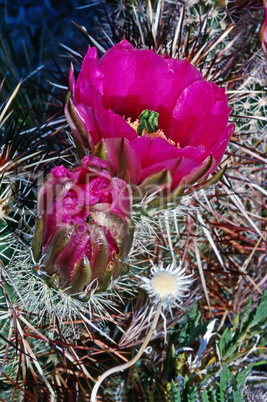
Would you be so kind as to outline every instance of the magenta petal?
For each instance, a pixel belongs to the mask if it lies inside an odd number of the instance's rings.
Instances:
[[[163,167],[168,161],[168,160],[177,159],[184,157],[188,158],[189,157],[197,161],[202,161],[205,157],[206,149],[202,146],[194,147],[190,146],[183,148],[177,148],[164,139],[159,137],[153,138],[147,136],[143,136],[138,138],[134,141],[132,143],[133,148],[135,149],[140,159],[141,165],[142,170],[148,167],[152,167],[154,165],[162,164]],[[155,170],[154,173],[155,173],[160,170]]]
[[[110,211],[115,212],[123,219],[124,219],[124,215],[130,217],[131,213],[132,205],[132,196],[131,191],[129,187],[125,182],[125,181],[118,178],[114,178],[112,182],[112,185],[110,189],[111,190],[112,198],[112,203],[110,209]]]
[[[166,161],[165,166],[162,162],[146,168],[142,170],[142,174],[141,179],[142,181],[151,175],[155,172],[159,172],[166,169],[171,173],[172,179],[172,189],[178,186],[181,180],[196,167],[198,166],[193,159],[180,157],[180,158],[171,159]]]
[[[95,47],[89,47],[83,61],[81,71],[78,78],[77,83],[77,87],[82,86],[84,82],[84,79],[90,80],[99,93],[103,94],[103,90],[105,79],[105,78],[101,70],[98,65],[98,61],[97,50]]]
[[[111,135],[115,128],[109,125],[108,118],[103,116],[98,110],[81,103],[77,105],[76,109],[77,109],[78,113],[85,125],[88,133],[89,143],[92,148],[100,141],[103,135]]]
[[[210,153],[216,161],[217,163],[213,170],[217,167],[220,162],[222,158],[229,141],[234,132],[234,127],[235,129],[234,123],[233,123],[228,126],[227,131],[225,136],[217,141],[209,150]]]
[[[88,123],[81,114],[75,105],[74,105],[72,100],[70,98],[70,100],[65,106],[64,110],[66,119],[71,129],[71,130],[75,137],[78,141],[79,142],[84,145],[84,139],[86,139],[86,143],[88,144],[91,149],[94,145],[88,131],[87,124]],[[70,112],[70,108],[72,109],[74,114],[75,114],[75,122],[73,119]]]
[[[86,125],[88,131],[88,135],[90,139],[90,143],[95,145],[103,138],[119,138],[124,137],[130,140],[135,139],[137,135],[134,129],[120,116],[111,111],[103,110],[103,114],[93,107],[89,107],[83,104],[79,104],[77,107],[77,110],[82,120]]]
[[[83,164],[86,168],[91,167],[99,167],[104,169],[108,169],[108,167],[109,167],[107,162],[93,155],[87,155],[83,158],[82,162]]]
[[[185,183],[190,182],[186,178],[186,176],[190,175],[194,170],[200,168],[204,162],[197,163],[194,159],[183,157],[179,158],[171,159],[166,161],[165,166],[162,162],[146,168],[142,170],[142,174],[141,179],[142,181],[151,175],[156,171],[159,172],[166,169],[171,173],[172,181],[171,187],[173,191],[177,186],[178,186],[182,179],[185,179]]]
[[[103,141],[107,159],[110,167],[110,170],[113,174],[123,178],[126,174],[130,180],[131,183],[136,184],[140,181],[141,170],[140,159],[138,154],[133,146],[134,142],[132,143],[125,138],[124,139],[118,138],[107,138]]]
[[[210,147],[219,139],[226,135],[228,118],[230,111],[227,103],[227,99],[223,89],[218,88],[215,84],[211,84],[205,81],[201,82],[195,82],[186,88],[178,99],[173,112],[169,133],[169,137],[183,147],[187,145],[202,145]]]
[[[56,226],[62,222],[62,219],[60,213],[61,209],[62,200],[60,200],[57,205],[57,207],[53,206],[47,211],[46,218],[44,222],[43,235],[42,242],[44,249],[46,249],[50,239],[52,239],[56,230]]]
[[[113,113],[113,111],[109,109],[109,118],[110,124],[114,124],[115,128],[116,126],[116,132],[115,130],[116,135],[112,135],[112,138],[121,138],[123,137],[130,141],[135,140],[133,139],[137,138],[137,134],[135,130],[127,123],[123,117],[117,114]]]
[[[206,156],[206,150],[203,146],[194,147],[190,146],[183,148],[176,148],[164,139],[158,137],[153,139],[148,136],[142,136],[135,140],[132,144],[139,156],[141,164],[141,181],[151,175],[159,172],[165,169],[169,170],[172,176],[173,180],[172,186],[173,188],[178,185],[182,178],[188,174],[193,169],[201,165]]]
[[[267,55],[267,4],[265,1],[265,18],[263,23],[260,29],[259,35],[263,50],[265,54],[266,57]]]
[[[80,80],[79,85],[76,86],[74,94],[74,101],[75,105],[79,105],[80,103],[84,104],[88,106],[92,106],[92,105],[100,112],[104,113],[105,110],[103,106],[103,98],[99,91],[96,89],[92,82],[87,79],[85,77],[81,79]]]
[[[179,95],[186,86],[197,80],[203,80],[202,74],[187,62],[173,59],[165,59],[150,50],[130,49],[116,45],[99,60],[99,63],[106,79],[105,83],[103,99],[105,108],[111,108],[118,114],[136,119],[143,109],[148,109],[160,112],[164,111],[165,115],[162,119],[163,128],[164,128]]]
[[[69,282],[73,279],[73,273],[75,265],[81,258],[81,256],[86,256],[89,260],[91,252],[90,238],[86,228],[86,224],[80,224],[77,230],[73,235],[67,246],[64,250],[59,256],[54,267],[57,272],[60,266],[60,278],[61,286],[67,286]]]
[[[74,123],[72,118],[69,112],[69,102],[65,104],[64,111],[65,116],[68,124],[74,136],[77,140],[79,142],[82,144],[83,144],[83,141],[81,136],[75,124]]]
[[[51,170],[51,174],[49,178],[46,182],[44,186],[42,186],[39,192],[38,203],[38,212],[40,215],[45,212],[50,208],[53,201],[56,198],[60,199],[60,198],[64,197],[68,190],[69,186],[74,184],[78,179],[78,175],[69,171],[62,165],[57,167],[56,167]]]
[[[120,49],[127,50],[133,50],[135,49],[134,45],[133,45],[125,39],[124,39],[117,44],[112,47],[102,56],[101,60],[103,60],[108,57],[114,52],[117,52],[117,50],[122,50]]]
[[[54,178],[63,179],[67,178],[73,181],[76,181],[78,178],[78,174],[70,171],[62,165],[58,166],[57,166],[51,169],[51,174]]]
[[[180,181],[182,179],[183,179],[185,184],[191,185],[191,183],[197,180],[194,178],[198,177],[198,180],[202,179],[210,173],[206,171],[204,174],[200,174],[201,171],[206,170],[205,166],[209,165],[210,160],[211,160],[209,155],[202,163],[196,164],[194,163],[195,161],[187,159],[183,159],[180,167],[184,172],[184,174],[182,178],[178,174],[174,180],[176,180],[176,183],[174,183],[174,187],[176,187]],[[213,167],[212,170],[214,170]]]
[[[190,182],[190,177],[186,177],[189,175],[197,169],[199,169],[204,162],[200,163],[197,163],[194,159],[186,158],[181,158],[180,161],[179,165],[173,165],[173,168],[170,170],[172,174],[173,179],[172,188],[174,189],[178,186],[182,179],[183,181],[184,179],[185,184]]]
[[[76,84],[74,76],[74,68],[72,62],[69,70],[68,80],[69,84],[69,88],[72,94],[74,94]]]

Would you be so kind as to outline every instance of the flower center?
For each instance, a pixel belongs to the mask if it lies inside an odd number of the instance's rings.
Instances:
[[[164,299],[169,296],[175,298],[177,291],[177,284],[175,278],[171,273],[165,272],[159,272],[153,277],[152,282],[152,287],[154,291],[160,298]]]
[[[158,121],[159,113],[147,109],[143,111],[142,111],[138,118],[139,122],[139,124],[137,128],[137,133],[138,135],[142,135],[143,130],[145,129],[148,134],[153,133],[157,131],[158,131]]]
[[[158,121],[159,113],[147,109],[143,111],[142,111],[138,118],[138,119],[133,122],[132,123],[131,118],[127,118],[127,123],[136,131],[139,136],[143,136],[146,135],[150,137],[150,138],[154,138],[159,137],[164,139],[172,145],[177,146],[175,147],[179,148],[179,143],[175,144],[175,142],[170,139],[167,138],[167,137],[162,130],[158,128]]]

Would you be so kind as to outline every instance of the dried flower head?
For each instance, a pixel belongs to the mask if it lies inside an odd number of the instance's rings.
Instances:
[[[151,275],[149,278],[143,277],[139,278],[144,282],[140,285],[148,294],[154,304],[161,304],[164,309],[168,309],[170,312],[172,308],[179,307],[181,308],[181,305],[183,298],[188,297],[189,292],[189,288],[193,281],[192,279],[192,275],[185,275],[185,269],[180,266],[176,268],[175,262],[172,263],[165,268],[164,267],[162,262],[158,267],[152,263]]]

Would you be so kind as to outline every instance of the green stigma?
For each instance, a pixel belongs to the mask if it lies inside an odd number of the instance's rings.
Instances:
[[[139,120],[139,124],[137,128],[137,134],[141,136],[143,129],[145,129],[148,133],[152,133],[157,131],[158,129],[158,121],[159,113],[147,109],[143,111],[142,111],[138,118]]]

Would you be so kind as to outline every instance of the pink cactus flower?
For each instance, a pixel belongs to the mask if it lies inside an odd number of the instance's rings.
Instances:
[[[218,166],[234,129],[234,124],[227,125],[230,111],[224,89],[206,81],[198,70],[187,61],[174,59],[166,55],[162,57],[151,50],[136,49],[128,41],[124,40],[109,50],[99,60],[96,48],[90,46],[84,58],[80,73],[76,83],[72,66],[69,70],[69,94],[65,109],[65,115],[80,150],[86,148],[107,161],[113,175],[129,179],[132,184],[137,185],[146,181],[159,183],[164,175],[173,192],[182,181],[185,185],[189,185],[204,177]]]
[[[264,21],[260,29],[259,35],[263,50],[267,58],[267,4],[266,0],[264,0],[263,3],[264,3],[265,11],[265,16]]]
[[[101,290],[108,286],[111,276],[118,277],[131,247],[133,234],[133,225],[131,219],[131,191],[128,185],[120,178],[112,178],[107,169],[107,163],[94,156],[85,156],[80,166],[70,170],[66,169],[63,165],[53,168],[48,179],[40,190],[38,200],[38,210],[40,218],[37,223],[32,247],[35,260],[39,261],[41,256],[45,274],[53,283],[62,288],[66,288],[70,294],[81,292],[94,281]]]

